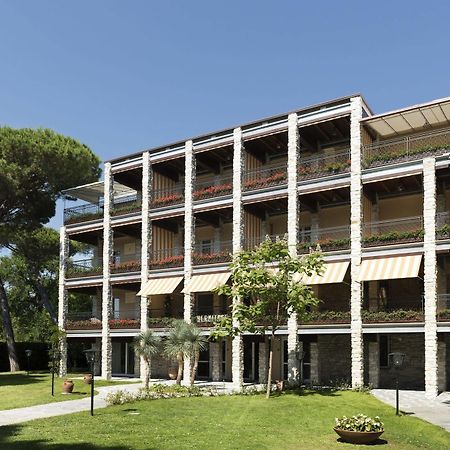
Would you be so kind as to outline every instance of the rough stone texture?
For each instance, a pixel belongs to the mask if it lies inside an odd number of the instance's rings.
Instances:
[[[318,384],[320,379],[319,362],[319,349],[318,342],[311,342],[310,347],[310,381],[311,385]]]
[[[353,388],[363,385],[363,344],[361,310],[362,288],[362,283],[358,281],[360,272],[362,252],[361,248],[362,228],[362,192],[361,169],[361,135],[360,120],[362,117],[362,102],[361,97],[352,97],[351,102],[350,145],[351,155],[351,179],[350,183],[351,221],[351,334],[351,351],[352,367],[351,372],[352,384]]]
[[[379,347],[379,342],[368,342],[368,380],[370,385],[374,388],[378,388],[380,380]]]
[[[148,279],[149,271],[148,262],[150,257],[150,253],[152,233],[152,224],[149,218],[149,212],[151,201],[152,191],[152,170],[149,152],[143,152],[142,197],[142,214],[141,255],[141,290]],[[146,297],[141,297],[140,302],[140,327],[142,333],[148,331],[148,303],[149,299]],[[143,381],[144,381],[147,374],[148,367],[143,358],[139,358],[135,364],[135,372],[139,372]]]
[[[351,374],[351,341],[349,335],[318,335],[319,373],[317,377],[317,381],[322,384],[328,384],[332,382],[338,382],[342,381],[349,382]]]
[[[221,359],[220,342],[212,342],[209,344],[210,352],[210,359],[211,375],[212,381],[221,381],[223,378],[221,367]]]
[[[193,250],[195,243],[195,219],[193,209],[193,198],[192,194],[194,189],[196,172],[195,163],[195,156],[193,152],[193,142],[190,140],[185,143],[185,225],[184,230],[185,234],[184,251],[184,268],[185,276],[184,280],[185,286],[190,282],[192,276],[193,262]],[[184,293],[184,320],[190,323],[192,318],[193,300],[193,294]],[[183,382],[188,385],[189,381],[191,362],[189,358],[185,358],[184,365]]]
[[[113,231],[111,225],[111,210],[113,199],[113,177],[111,171],[111,163],[105,163],[104,170],[104,208],[103,231],[103,273],[102,296],[102,353],[101,357],[102,365],[102,378],[106,379],[110,379],[112,375],[112,347],[110,334],[109,321],[111,305],[111,300],[112,292],[110,280],[110,263],[112,259],[113,249]]]
[[[260,342],[259,344],[258,353],[259,351],[258,360],[258,369],[259,383],[266,383],[267,381],[268,358],[267,345],[265,341],[264,342]]]
[[[425,385],[426,397],[431,398],[436,397],[438,393],[437,338],[437,323],[436,319],[437,307],[437,272],[436,243],[435,239],[436,195],[435,158],[425,158],[423,164],[424,208],[423,206],[424,226],[424,290],[425,298],[424,302],[425,308]]]
[[[58,292],[58,326],[60,330],[64,330],[65,322],[68,310],[68,293],[65,284],[65,276],[67,264],[67,260],[69,251],[69,244],[66,229],[63,225],[60,229],[60,248],[59,269]],[[60,377],[66,376],[67,370],[67,339],[63,337],[60,341],[60,360],[59,373]]]
[[[319,217],[318,213],[311,213],[311,241],[314,242],[317,240],[318,240],[319,234]]]
[[[288,221],[287,226],[289,251],[291,255],[296,256],[297,250],[299,223],[299,201],[297,188],[299,155],[299,142],[298,121],[297,114],[293,113],[288,116],[288,155],[287,159],[288,193]],[[288,322],[288,338],[287,342],[288,350],[288,384],[295,387],[299,382],[298,345],[298,323],[296,313],[291,313]]]
[[[242,183],[244,160],[244,149],[242,137],[242,130],[237,127],[234,131],[233,173],[233,254],[237,253],[242,249],[244,232],[244,227],[242,197]],[[232,382],[234,390],[241,391],[243,384],[243,345],[242,336],[235,336],[232,341]],[[240,326],[234,317],[233,324],[235,327]],[[237,303],[242,300],[239,298],[234,298],[233,303]]]
[[[438,388],[439,392],[445,391],[447,387],[446,361],[447,359],[447,344],[444,340],[438,341],[438,353],[437,357],[438,361],[437,360],[438,366]]]
[[[161,355],[157,355],[152,358],[152,365],[151,369],[152,379],[168,379],[168,372],[169,368],[174,367],[178,367],[177,363]]]

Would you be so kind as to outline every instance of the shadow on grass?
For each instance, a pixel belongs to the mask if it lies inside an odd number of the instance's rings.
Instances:
[[[21,373],[16,373],[0,374],[0,386],[15,386],[32,384],[39,383],[43,382],[48,377],[47,373],[40,372],[36,373],[30,372],[30,376],[23,372],[19,372]]]
[[[281,392],[276,392],[272,393],[271,397],[279,397],[283,395],[292,395],[304,397],[309,396],[318,396],[337,397],[342,395],[340,390],[330,388],[328,389],[309,389],[299,388],[297,389],[293,389],[285,390]]]
[[[376,446],[387,445],[388,443],[388,441],[387,440],[378,438],[374,441],[368,444],[352,444],[356,447],[363,447],[361,448],[368,446]],[[339,438],[338,437],[337,442],[345,444],[349,444],[341,438]]]
[[[0,449],[17,450],[99,450],[129,450],[130,447],[126,447],[118,445],[109,446],[78,442],[74,443],[69,442],[59,443],[54,443],[48,440],[15,440],[15,436],[19,435],[22,427],[21,425],[12,425],[0,427]],[[148,447],[148,450],[154,450],[154,447]]]

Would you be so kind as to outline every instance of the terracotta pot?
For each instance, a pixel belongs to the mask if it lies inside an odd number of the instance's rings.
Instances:
[[[343,441],[354,444],[368,444],[374,441],[380,437],[384,432],[384,430],[376,432],[366,432],[352,431],[342,430],[335,427],[334,430],[341,438]]]
[[[178,368],[173,367],[168,369],[168,375],[170,380],[176,380],[178,373]]]
[[[72,393],[74,386],[74,384],[72,380],[64,380],[62,387],[63,393],[69,394],[67,393]]]
[[[84,383],[89,385],[92,384],[92,374],[88,373],[90,374],[85,374],[83,379]]]

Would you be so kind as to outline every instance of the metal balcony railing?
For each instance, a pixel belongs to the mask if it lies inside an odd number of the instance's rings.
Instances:
[[[363,146],[363,159],[365,167],[374,167],[389,164],[412,160],[422,159],[425,155],[431,155],[435,156],[450,151],[450,128],[445,128],[407,136],[378,142]]]
[[[350,153],[350,149],[347,150],[328,154],[322,153],[321,154],[302,158],[300,151],[300,155],[299,168],[298,170],[300,181],[311,179],[334,175],[336,174],[349,172],[351,164]]]
[[[112,309],[110,312],[109,317],[110,320],[136,320],[140,319],[141,311],[139,307],[134,307],[132,308],[122,309],[116,310]]]
[[[140,212],[141,210],[141,198],[135,194],[131,195],[114,199],[113,206],[111,213],[112,216],[115,216]]]
[[[193,199],[196,200],[219,197],[231,194],[233,189],[233,176],[231,175],[224,176],[214,177],[207,181],[197,182],[196,181],[193,193]]]
[[[245,171],[243,175],[243,190],[246,191],[287,184],[287,168],[286,164],[268,167],[263,166],[259,168]]]
[[[409,217],[364,223],[363,228],[363,246],[390,245],[388,244],[399,243],[418,242],[423,240],[424,231],[423,220],[423,216],[415,216],[413,217]]]
[[[215,306],[211,307],[199,307],[194,309],[193,314],[193,322],[200,326],[212,326],[218,321],[227,316],[230,315],[230,308],[226,306]]]
[[[201,244],[197,244],[194,246],[193,257],[194,264],[199,265],[219,263],[231,261],[232,245],[232,241],[230,240],[225,241],[211,240],[211,242],[207,244],[203,243]]]
[[[98,219],[103,217],[103,205],[97,204],[86,204],[64,209],[64,224],[70,224],[93,220]]]
[[[65,328],[68,330],[93,329],[101,329],[102,325],[101,320],[102,316],[100,311],[94,314],[92,311],[86,311],[82,312],[68,312],[65,323]]]
[[[154,250],[151,254],[149,264],[149,269],[159,269],[169,267],[179,267],[183,266],[184,262],[184,249],[181,247],[173,247],[171,248],[162,249]]]
[[[133,272],[140,271],[141,267],[141,252],[128,255],[119,255],[121,256],[114,255],[110,264],[110,269],[111,273],[120,273]]]
[[[95,257],[94,258],[90,258],[79,260],[74,261],[70,260],[67,262],[66,277],[69,278],[73,278],[93,276],[102,274],[102,262],[101,258]]]
[[[254,237],[250,237],[246,238],[244,242],[243,247],[245,250],[251,250],[262,243],[263,242],[267,239],[269,239],[273,242],[274,242],[279,239],[283,239],[287,238],[285,233],[282,234],[278,234],[268,235],[261,237],[262,236]]]
[[[441,212],[436,215],[436,239],[440,240],[443,239],[449,239],[450,237],[450,213],[448,212]]]
[[[450,294],[438,294],[437,301],[437,320],[441,322],[450,322]]]
[[[178,205],[184,203],[184,185],[178,184],[174,186],[166,188],[158,189],[153,190],[151,205],[152,208],[157,208],[174,205]]]
[[[347,224],[343,226],[302,230],[299,237],[299,243],[297,246],[299,253],[303,253],[308,252],[311,247],[313,251],[318,244],[321,250],[325,252],[348,249],[350,245],[350,228]]]

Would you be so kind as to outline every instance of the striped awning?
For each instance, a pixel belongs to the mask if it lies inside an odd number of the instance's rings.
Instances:
[[[222,273],[206,274],[194,275],[191,279],[189,283],[185,286],[182,292],[185,293],[210,292],[217,287],[226,283],[231,275],[231,272],[224,272]]]
[[[339,283],[343,282],[344,278],[349,266],[350,262],[345,260],[344,262],[340,262],[328,263],[324,264],[324,269],[321,275],[315,274],[308,276],[304,275],[302,278],[302,282],[307,285],[328,284],[335,283]]]
[[[153,278],[148,280],[143,287],[136,295],[139,296],[146,297],[152,295],[171,294],[177,287],[184,278],[180,276],[178,277],[173,277]]]
[[[390,279],[396,279],[413,278],[418,277],[420,267],[422,258],[422,255],[410,255],[406,256],[388,257],[382,258],[364,259],[361,265],[359,281],[383,280]]]

